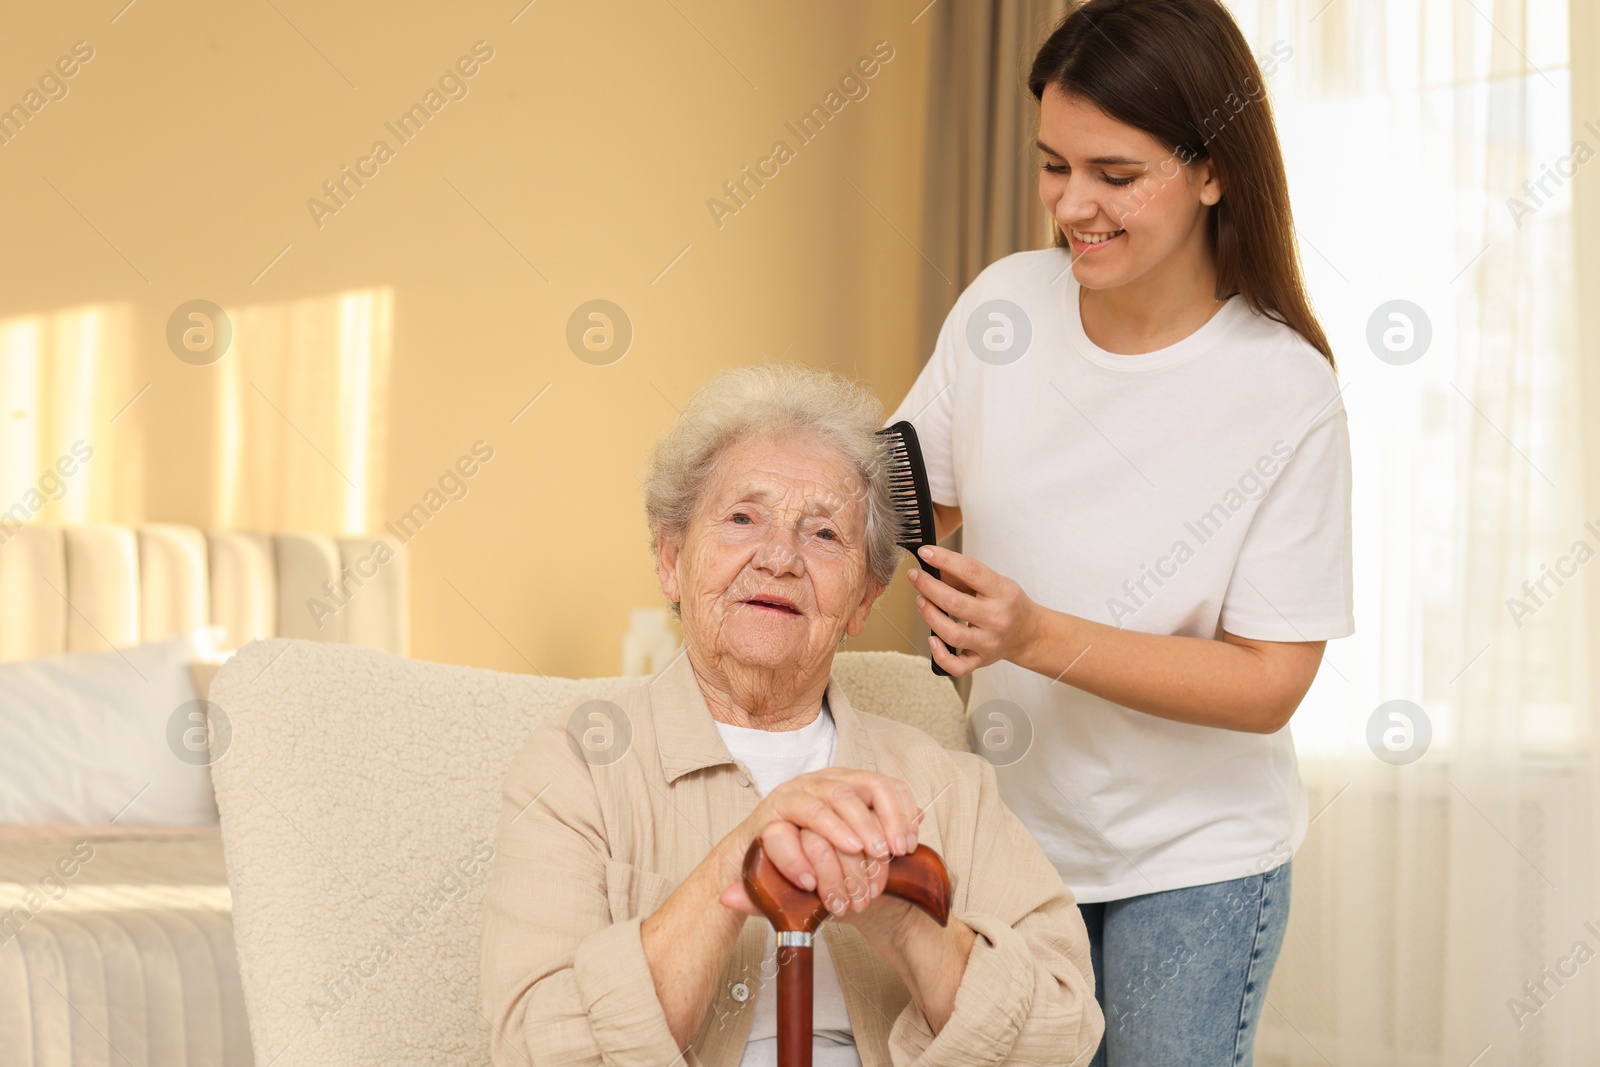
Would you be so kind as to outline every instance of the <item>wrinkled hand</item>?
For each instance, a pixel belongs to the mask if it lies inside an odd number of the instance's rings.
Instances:
[[[870,944],[886,955],[897,950],[922,925],[915,919],[920,910],[902,898],[884,894],[891,857],[882,859],[861,854],[840,852],[825,838],[807,828],[798,831],[802,848],[818,870],[824,874],[824,884],[837,887],[837,891],[820,893],[833,921],[846,923],[856,928]],[[741,882],[725,891],[721,899],[725,905],[750,914],[761,914],[750,901]],[[937,926],[930,917],[927,925]]]
[[[942,571],[940,580],[917,568],[911,569],[909,577],[919,594],[916,603],[919,611],[933,633],[929,640],[934,660],[955,678],[992,663],[1015,658],[1032,640],[1042,610],[1015,582],[974,559],[942,547],[928,545],[918,551],[919,558]]]
[[[846,923],[856,928],[870,944],[884,952],[903,943],[905,937],[919,925],[915,916],[922,914],[917,907],[902,898],[884,893],[891,859],[838,855],[845,895],[831,900],[824,897],[834,921]],[[810,831],[802,831],[802,840],[806,839]]]
[[[889,858],[915,851],[917,827],[921,817],[909,786],[902,780],[871,771],[829,768],[796,776],[774,788],[745,820],[755,838],[760,838],[771,861],[792,884],[817,892],[826,903],[841,902],[846,909],[867,888],[862,907],[883,890]],[[747,914],[761,914],[746,893],[741,876],[736,873],[719,898],[724,905]],[[875,861],[877,869],[868,874],[864,869],[868,861]]]

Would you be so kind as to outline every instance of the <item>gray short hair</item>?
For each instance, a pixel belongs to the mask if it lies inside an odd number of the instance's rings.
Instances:
[[[887,440],[876,433],[883,425],[883,406],[865,386],[838,375],[797,364],[765,364],[725,370],[698,389],[671,429],[653,448],[643,486],[652,553],[658,552],[660,535],[680,542],[700,505],[707,483],[724,449],[750,439],[811,434],[831,445],[853,466],[862,484],[853,490],[864,495],[867,572],[876,583],[888,587],[900,560],[901,521],[890,496]]]

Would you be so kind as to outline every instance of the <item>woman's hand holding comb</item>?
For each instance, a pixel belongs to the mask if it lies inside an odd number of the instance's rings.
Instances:
[[[939,546],[924,545],[917,554],[928,565],[939,569],[942,577],[937,579],[915,567],[908,574],[918,594],[917,608],[933,634],[929,640],[934,659],[953,677],[963,677],[979,667],[1005,659],[1016,660],[1034,639],[1043,610],[1013,581],[973,558]]]

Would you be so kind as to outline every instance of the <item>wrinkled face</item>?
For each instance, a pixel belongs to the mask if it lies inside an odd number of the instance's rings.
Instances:
[[[1108,289],[1144,278],[1191,254],[1205,254],[1205,222],[1209,206],[1218,203],[1223,192],[1207,160],[1186,164],[1151,135],[1112,118],[1088,101],[1050,84],[1041,99],[1038,147],[1041,153],[1040,199],[1069,239],[1077,281],[1087,289]]]
[[[726,657],[749,668],[797,667],[808,672],[829,662],[843,635],[858,635],[881,588],[868,576],[862,483],[852,464],[833,448],[813,436],[749,440],[728,447],[721,456],[697,512],[679,546],[662,536],[659,578],[665,595],[679,602],[686,642],[712,664]]]

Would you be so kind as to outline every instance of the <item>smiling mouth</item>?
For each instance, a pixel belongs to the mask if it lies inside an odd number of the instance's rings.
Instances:
[[[795,615],[801,614],[797,607],[785,599],[776,597],[754,597],[742,602],[748,606]]]
[[[1114,231],[1095,233],[1082,232],[1069,227],[1070,234],[1075,244],[1083,251],[1096,250],[1123,235],[1126,231],[1121,229]]]

